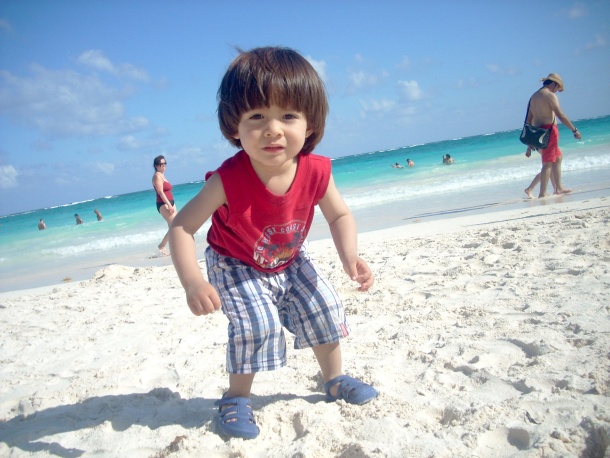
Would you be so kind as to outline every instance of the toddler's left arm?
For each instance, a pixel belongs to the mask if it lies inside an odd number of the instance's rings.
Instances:
[[[344,269],[351,279],[360,283],[359,291],[367,291],[374,283],[374,276],[367,263],[357,255],[357,232],[355,220],[351,212],[343,200],[337,188],[331,175],[330,181],[325,196],[320,200],[319,205],[322,212],[329,225],[333,240]]]

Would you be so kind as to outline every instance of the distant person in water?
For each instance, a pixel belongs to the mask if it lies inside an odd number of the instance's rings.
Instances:
[[[46,225],[43,219],[41,218],[38,224],[38,229],[40,230],[44,230],[46,229]]]
[[[96,213],[97,221],[101,221],[103,220],[103,216],[102,215],[98,209],[95,209],[94,211],[95,215]]]
[[[392,165],[392,168],[403,168],[397,161],[396,163]]]
[[[454,163],[454,159],[448,154],[445,154],[443,157],[443,164],[447,165],[452,164]]]
[[[407,159],[407,164],[409,167],[413,167],[415,165],[414,161],[413,161],[409,159]]]
[[[80,218],[78,214],[74,214],[74,215],[76,222],[77,225],[83,224],[83,220]]]
[[[167,223],[169,228],[177,212],[172,191],[172,186],[166,178],[164,174],[167,167],[167,162],[163,155],[156,156],[153,164],[155,171],[152,180],[152,185],[156,192],[156,205],[158,211]],[[158,247],[160,253],[164,255],[169,255],[165,249],[169,239],[167,231]]]

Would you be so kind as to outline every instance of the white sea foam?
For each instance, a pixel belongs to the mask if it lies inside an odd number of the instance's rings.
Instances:
[[[121,247],[131,247],[135,245],[150,244],[154,244],[155,241],[159,241],[164,235],[162,231],[149,231],[142,233],[102,238],[88,241],[84,243],[43,249],[41,253],[46,254],[68,257],[88,252],[104,251]]]

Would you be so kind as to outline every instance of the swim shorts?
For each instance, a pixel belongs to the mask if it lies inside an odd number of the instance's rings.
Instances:
[[[163,202],[156,202],[158,212],[160,213],[160,207],[166,204]],[[173,208],[175,201],[174,200],[170,200],[170,203]]]
[[[547,148],[540,150],[542,157],[542,163],[555,163],[562,155],[558,145],[559,135],[557,124],[556,123],[539,126],[542,128],[547,129],[551,129],[548,143]]]
[[[219,294],[223,311],[229,320],[226,365],[228,373],[243,374],[274,370],[286,365],[287,357],[284,327],[295,336],[294,348],[298,349],[336,342],[350,334],[342,304],[334,288],[313,262],[303,247],[292,263],[284,270],[273,273],[261,272],[234,258],[221,255],[208,246],[205,252],[209,280]]]

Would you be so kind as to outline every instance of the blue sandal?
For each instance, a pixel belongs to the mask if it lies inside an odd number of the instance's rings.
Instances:
[[[251,402],[249,398],[244,397],[223,398],[214,403],[219,409],[219,417],[218,426],[220,433],[226,436],[247,439],[255,439],[259,434],[259,429],[256,424],[251,406]]]
[[[347,403],[361,405],[366,403],[375,398],[378,394],[375,388],[352,377],[345,375],[341,375],[325,383],[324,388],[326,394],[325,401],[328,402],[333,402],[339,399],[345,400]],[[338,383],[339,384],[337,393],[337,397],[330,394],[330,388]]]

